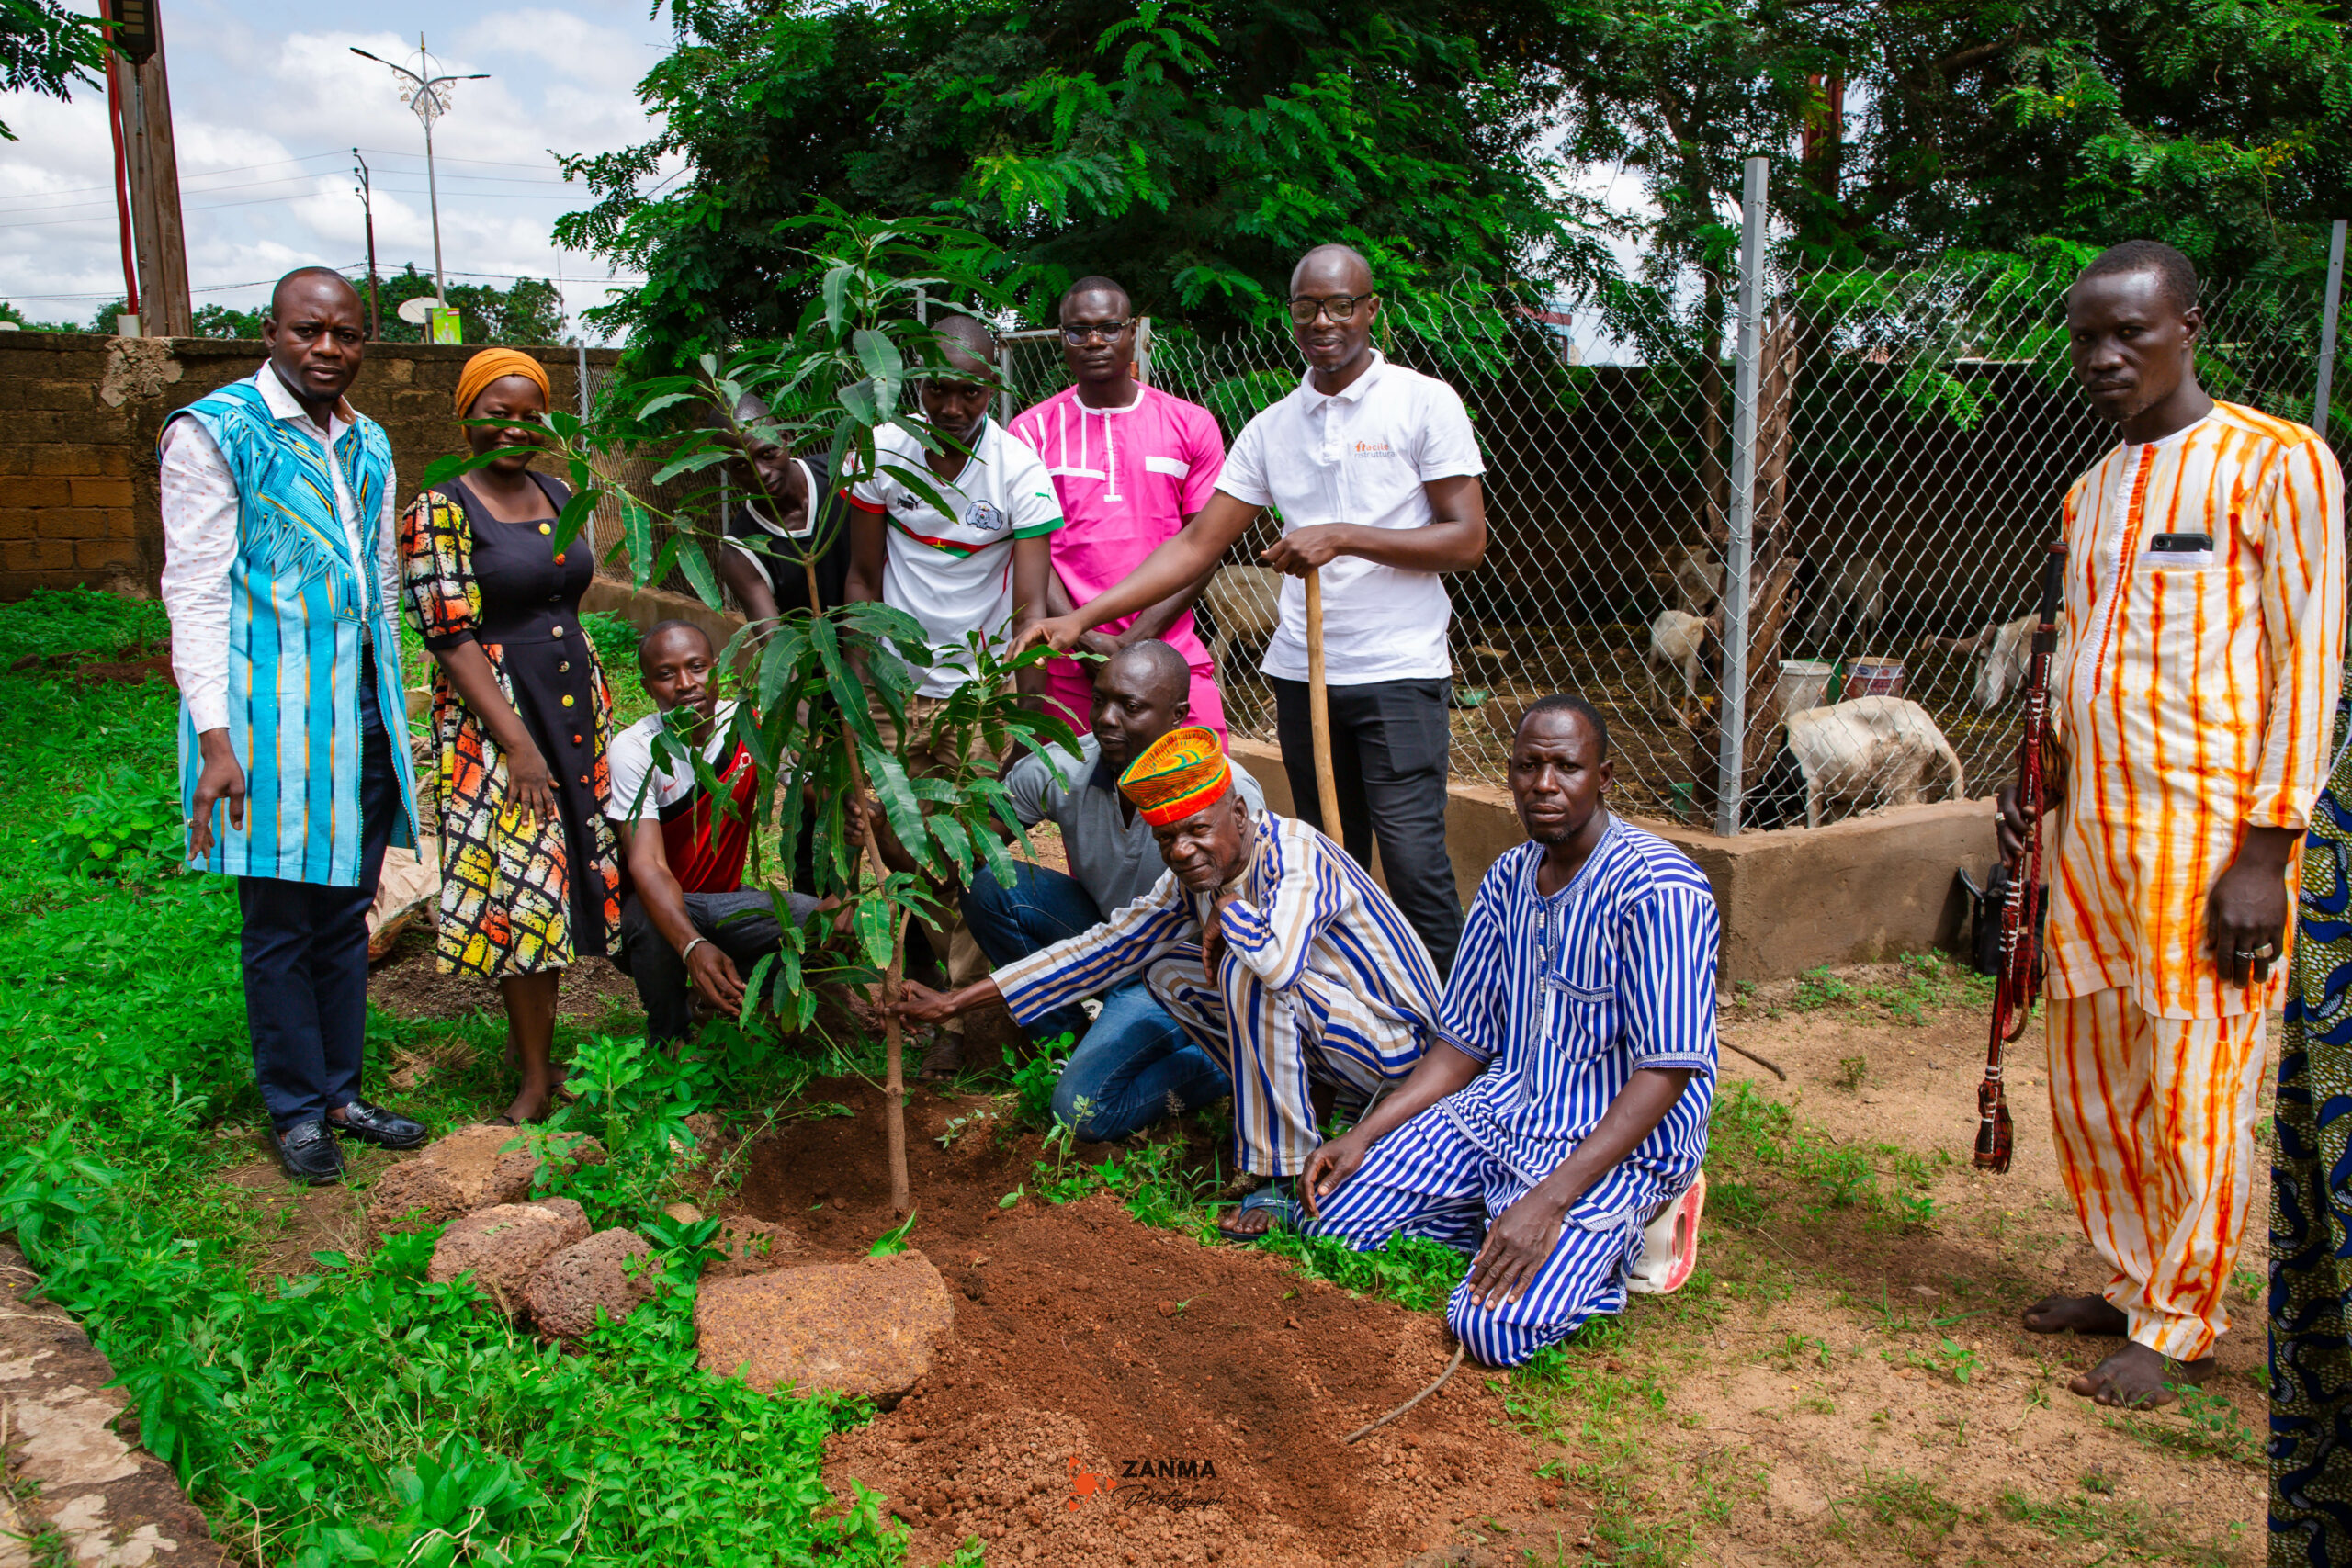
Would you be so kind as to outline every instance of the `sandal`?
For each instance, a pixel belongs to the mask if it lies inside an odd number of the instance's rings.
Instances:
[[[1629,1292],[1663,1295],[1676,1292],[1688,1280],[1696,1265],[1700,1224],[1707,1185],[1702,1171],[1687,1190],[1645,1227],[1641,1258],[1629,1274],[1626,1287]]]
[[[1218,1224],[1218,1233],[1225,1241],[1239,1245],[1251,1244],[1280,1228],[1296,1228],[1301,1207],[1296,1201],[1295,1179],[1277,1177],[1246,1196],[1229,1218]],[[1261,1231],[1243,1231],[1233,1228],[1233,1222],[1260,1209],[1272,1212],[1272,1223]]]

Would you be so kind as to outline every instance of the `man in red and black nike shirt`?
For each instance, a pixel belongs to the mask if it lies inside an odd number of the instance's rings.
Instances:
[[[691,1028],[691,989],[729,1018],[741,1012],[746,975],[782,942],[769,891],[742,889],[741,877],[760,779],[752,756],[725,731],[729,710],[718,706],[711,680],[717,655],[707,634],[690,623],[666,620],[647,632],[638,650],[644,690],[661,710],[613,737],[608,752],[611,785],[607,812],[625,848],[629,886],[622,909],[622,965],[632,976],[647,1013],[649,1039],[657,1045],[684,1039]],[[731,805],[722,813],[684,762],[664,769],[654,751],[663,716],[680,708],[695,716],[684,739],[701,752]],[[806,895],[786,894],[795,921],[804,920],[820,906]]]

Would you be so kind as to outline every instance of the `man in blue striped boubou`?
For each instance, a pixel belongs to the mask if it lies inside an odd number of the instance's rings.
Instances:
[[[166,554],[160,589],[172,624],[175,671],[181,688],[180,773],[191,863],[239,880],[242,965],[256,1074],[277,1155],[291,1178],[316,1183],[341,1179],[338,1135],[404,1149],[425,1140],[422,1123],[358,1099],[366,1021],[368,917],[388,845],[417,843],[401,679],[393,462],[385,432],[345,400],[363,361],[365,318],[350,283],[326,267],[302,267],[277,282],[263,328],[269,358],[254,376],[228,384],[170,416],[160,438],[161,507]]]
[[[994,976],[943,998],[910,983],[898,1011],[933,1023],[999,998],[1025,1025],[1136,976],[1186,1034],[1227,1066],[1235,1097],[1235,1159],[1240,1169],[1267,1179],[1219,1229],[1229,1240],[1254,1240],[1292,1212],[1295,1179],[1321,1139],[1313,1101],[1317,1087],[1360,1105],[1386,1085],[1405,1079],[1438,1034],[1440,989],[1433,964],[1414,930],[1371,876],[1336,843],[1305,823],[1250,807],[1213,730],[1193,726],[1166,733],[1127,765],[1118,784],[1150,826],[1169,874],[1098,926],[997,969]]]
[[[1350,1133],[1317,1149],[1301,1178],[1311,1229],[1372,1250],[1397,1233],[1433,1238],[1476,1257],[1448,1304],[1448,1322],[1470,1353],[1487,1365],[1514,1366],[1567,1336],[1593,1314],[1621,1311],[1628,1290],[1668,1291],[1681,1284],[1694,1261],[1707,1124],[1717,1060],[1713,987],[1721,929],[1709,883],[1681,852],[1609,812],[1600,800],[1612,777],[1604,722],[1581,698],[1553,695],[1528,709],[1513,743],[1510,784],[1530,842],[1502,855],[1482,880],[1443,998],[1440,1038],[1408,1079]]]

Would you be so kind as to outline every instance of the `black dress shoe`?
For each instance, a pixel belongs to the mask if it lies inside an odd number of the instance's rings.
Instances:
[[[288,1177],[315,1185],[341,1181],[344,1170],[340,1151],[322,1119],[301,1122],[272,1133],[272,1144]]]
[[[409,1149],[427,1142],[427,1127],[413,1119],[356,1099],[345,1107],[346,1118],[338,1120],[329,1117],[329,1123],[336,1133],[392,1149]]]

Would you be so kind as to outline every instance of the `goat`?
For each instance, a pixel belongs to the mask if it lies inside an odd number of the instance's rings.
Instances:
[[[1685,704],[1695,698],[1702,656],[1711,623],[1696,615],[1674,609],[1662,610],[1651,625],[1649,641],[1644,659],[1652,692],[1668,715],[1679,718],[1682,710],[1668,703],[1662,675],[1670,669],[1680,670]]]
[[[1816,650],[1832,648],[1838,636],[1850,624],[1858,641],[1868,643],[1884,615],[1889,570],[1883,558],[1874,555],[1843,558],[1818,589],[1805,631],[1805,641]]]
[[[1283,574],[1267,568],[1247,565],[1225,565],[1214,572],[1201,596],[1201,605],[1211,622],[1209,649],[1219,684],[1229,704],[1239,692],[1238,672],[1230,668],[1233,648],[1243,641],[1261,648],[1277,629]]]
[[[1789,715],[1785,722],[1783,749],[1750,798],[1749,818],[1759,829],[1791,825],[1801,813],[1807,828],[1820,827],[1836,807],[1840,817],[1881,807],[1962,798],[1965,777],[1958,756],[1925,708],[1908,699],[1873,695]]]
[[[1703,615],[1711,610],[1721,592],[1724,570],[1708,544],[1684,541],[1668,547],[1652,579],[1666,587],[1682,614]]]
[[[1930,637],[1920,644],[1981,660],[1973,686],[1972,702],[1976,707],[1988,709],[1998,705],[2008,694],[2022,688],[2030,656],[2030,640],[2038,622],[2038,615],[2030,613],[2007,624],[1984,626],[1978,634],[1969,637]]]

